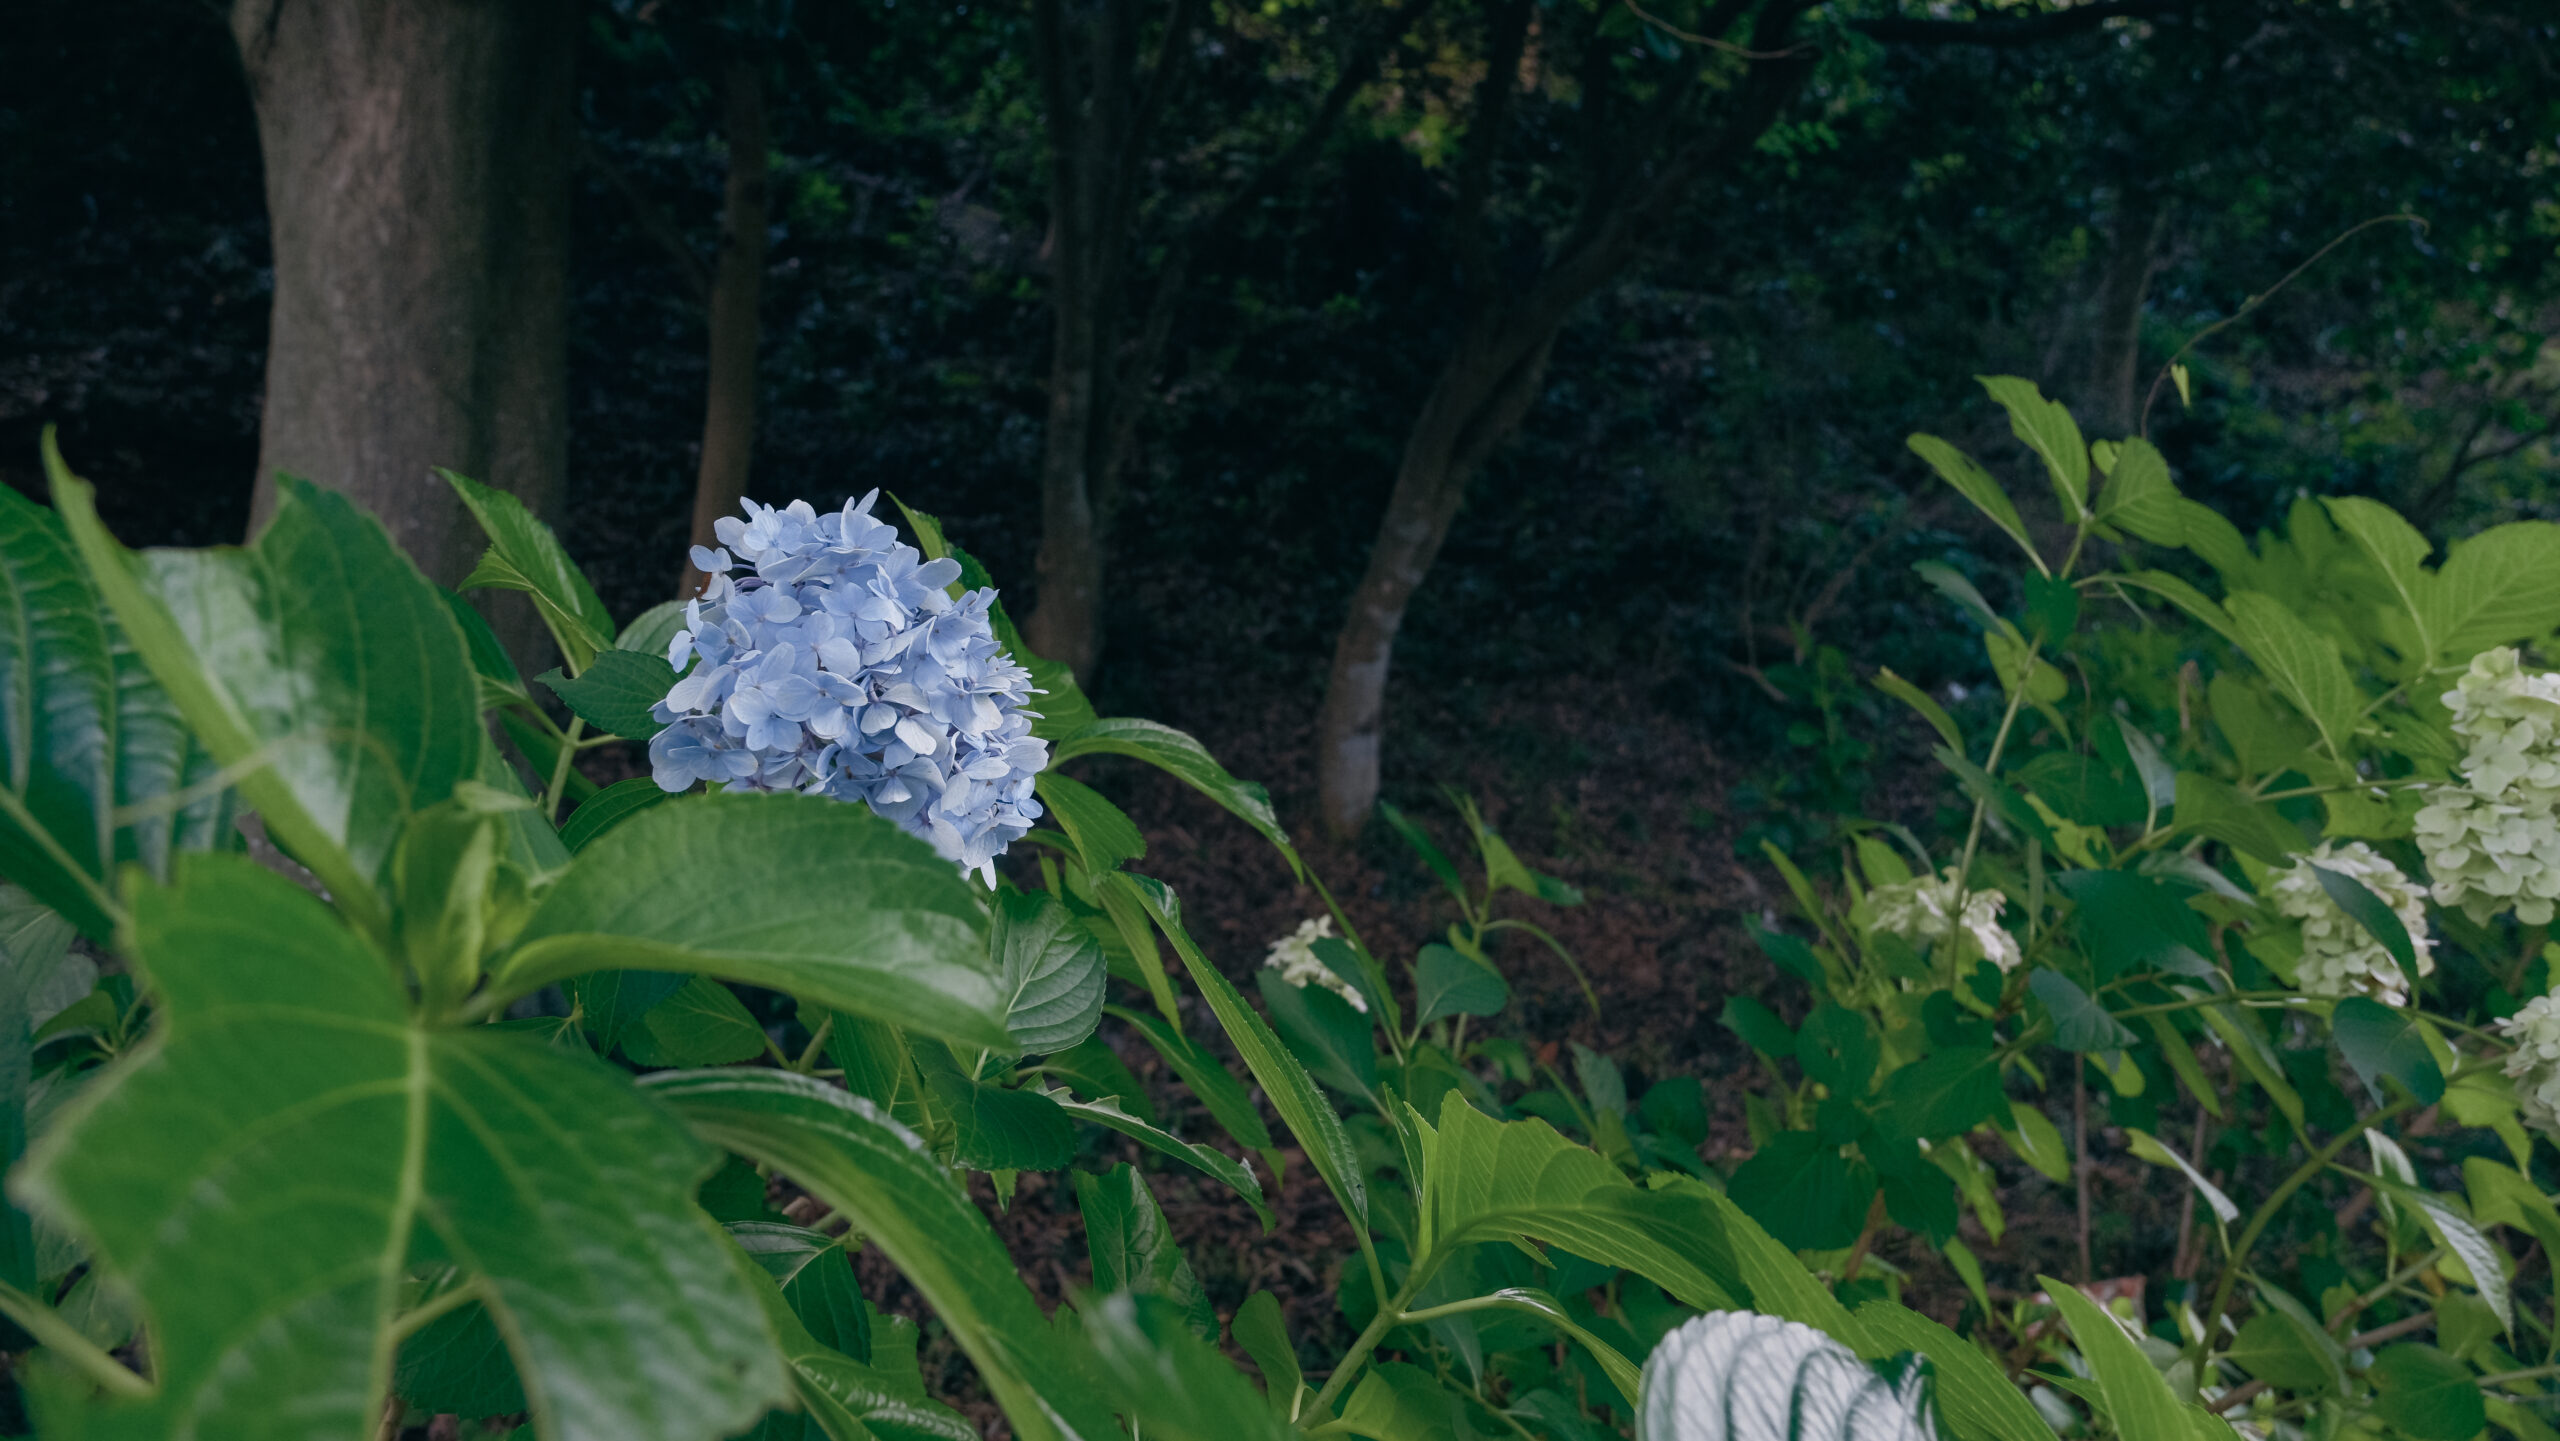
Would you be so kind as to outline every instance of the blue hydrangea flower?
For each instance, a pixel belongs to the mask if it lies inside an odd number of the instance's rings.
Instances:
[[[726,790],[796,791],[866,804],[993,885],[993,861],[1043,813],[1033,782],[1048,760],[1047,742],[1030,735],[1030,674],[999,648],[991,624],[992,588],[951,597],[960,566],[948,558],[928,562],[871,512],[877,490],[824,517],[802,501],[776,509],[745,502],[746,517],[718,520],[719,549],[694,547],[693,560],[711,579],[669,647],[668,660],[682,675],[653,713],[666,726],[649,746],[654,779],[671,793],[703,780]]]

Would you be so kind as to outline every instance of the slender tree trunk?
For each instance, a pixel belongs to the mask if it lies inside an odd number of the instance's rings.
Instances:
[[[760,336],[760,300],[766,261],[769,214],[768,144],[761,74],[752,57],[732,46],[724,54],[721,73],[728,158],[720,245],[708,294],[708,374],[705,418],[691,531],[693,546],[717,547],[715,524],[721,517],[739,514],[749,477],[757,413],[757,354]],[[678,594],[688,598],[700,593],[707,578],[687,557]]]
[[[2100,433],[2111,437],[2131,434],[2137,422],[2141,383],[2147,378],[2140,364],[2141,325],[2150,283],[2167,230],[2168,209],[2155,193],[2130,187],[2119,203],[2108,261],[2101,280],[2087,391],[2088,403]]]
[[[559,513],[567,464],[566,311],[571,98],[576,12],[569,0],[236,0],[231,17],[259,123],[274,256],[274,284],[253,529],[274,513],[278,470],[342,490],[376,515],[432,579],[451,585],[468,572],[484,542],[433,466],[447,466],[508,490],[545,517]],[[493,617],[520,658],[544,645],[529,607],[498,607]]]

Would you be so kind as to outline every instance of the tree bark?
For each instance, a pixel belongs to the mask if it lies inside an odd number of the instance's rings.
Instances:
[[[2120,437],[2132,434],[2136,426],[2140,384],[2147,377],[2140,364],[2141,324],[2149,286],[2167,230],[2168,207],[2149,190],[2129,188],[2120,199],[2111,234],[2111,250],[2100,282],[2087,388],[2089,410],[2101,434]]]
[[[566,308],[574,5],[557,0],[236,0],[231,17],[259,123],[274,256],[274,287],[252,529],[274,513],[278,470],[343,491],[375,515],[431,578],[450,586],[468,572],[484,542],[435,466],[447,466],[509,491],[546,518],[560,511],[567,453]],[[499,607],[501,634],[522,658],[545,644],[529,607]]]
[[[720,246],[708,293],[708,374],[705,418],[691,531],[693,546],[717,547],[716,521],[739,513],[748,482],[756,422],[761,289],[766,265],[769,212],[768,141],[760,71],[751,57],[733,46],[724,53],[721,72],[728,157]],[[700,593],[708,577],[687,558],[678,593],[688,599]]]
[[[1544,273],[1510,300],[1491,299],[1491,267],[1472,225],[1483,209],[1496,134],[1471,134],[1459,184],[1457,260],[1481,275],[1475,320],[1463,328],[1410,430],[1368,566],[1352,597],[1330,670],[1318,731],[1319,809],[1326,828],[1338,837],[1354,836],[1366,822],[1379,792],[1386,691],[1396,636],[1464,498],[1469,479],[1524,419],[1538,392],[1555,339],[1575,309],[1634,262],[1644,238],[1702,173],[1746,154],[1811,71],[1811,56],[1788,53],[1785,38],[1803,4],[1779,0],[1754,28],[1753,45],[1781,56],[1756,62],[1723,125],[1665,155],[1647,182],[1595,173],[1591,197],[1571,237]],[[1519,52],[1517,35],[1498,31],[1475,114],[1498,121]],[[1622,133],[1591,136],[1595,170],[1641,145],[1662,117],[1629,115]]]

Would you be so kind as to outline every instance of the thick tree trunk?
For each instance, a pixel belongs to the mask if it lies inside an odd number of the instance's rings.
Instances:
[[[445,465],[514,493],[538,514],[557,515],[564,488],[567,440],[565,328],[574,7],[568,0],[237,0],[231,16],[259,123],[274,256],[274,287],[253,528],[273,513],[278,470],[345,491],[378,517],[431,578],[450,585],[467,573],[483,544],[457,499],[431,468]],[[498,615],[510,645],[524,655],[541,644],[528,608]]]
[[[1410,602],[1436,558],[1475,470],[1524,417],[1538,390],[1559,324],[1531,334],[1502,337],[1498,322],[1488,321],[1473,329],[1445,365],[1410,432],[1368,566],[1354,592],[1331,666],[1320,725],[1320,806],[1324,823],[1335,835],[1354,835],[1365,822],[1379,790],[1385,695],[1395,640]]]
[[[691,533],[693,546],[717,547],[715,524],[721,517],[739,514],[749,475],[757,413],[757,356],[760,334],[760,298],[766,261],[769,212],[768,147],[761,74],[750,57],[732,48],[723,60],[724,126],[729,153],[720,245],[708,295],[708,372],[706,410]],[[687,599],[700,593],[707,577],[687,559],[678,592]]]
[[[2110,252],[2099,286],[2086,395],[2095,431],[2104,436],[2119,437],[2131,434],[2136,426],[2141,383],[2147,378],[2140,364],[2141,321],[2147,302],[2149,285],[2167,229],[2168,209],[2154,193],[2134,190],[2121,198],[2112,231]]]

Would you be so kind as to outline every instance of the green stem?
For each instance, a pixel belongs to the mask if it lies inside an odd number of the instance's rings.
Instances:
[[[1312,1415],[1330,1415],[1333,1404],[1386,1334],[1405,1320],[1404,1309],[1436,1268],[1436,1259],[1426,1263],[1417,1263],[1404,1285],[1392,1299],[1383,1304],[1338,1364],[1310,1408]]]
[[[547,821],[556,825],[560,803],[566,788],[571,765],[584,724],[583,718],[573,716],[556,756],[552,775],[546,793],[544,814]]]
[[[82,1334],[56,1312],[28,1293],[0,1282],[0,1311],[37,1341],[114,1396],[137,1398],[151,1395],[155,1387]]]
[[[2041,644],[2030,641],[2025,649],[2016,686],[2010,690],[2007,707],[1983,765],[1983,773],[1996,784],[1997,767],[2017,718],[2024,706],[2027,686],[2033,675]],[[1978,797],[1957,871],[1957,882],[1960,887],[1969,880],[1971,864],[1977,852],[1989,805],[1988,797]]]
[[[480,1298],[476,1287],[460,1284],[397,1316],[388,1327],[389,1338],[396,1345],[440,1317]]]
[[[2328,1167],[2351,1143],[2366,1131],[2409,1110],[2416,1104],[2413,1098],[2393,1102],[2354,1123],[2314,1153],[2263,1201],[2230,1251],[2208,1308],[2201,1314],[2202,1334],[2189,1353],[2199,1375],[2249,1252],[2293,1194]]]
[[[791,1064],[790,1069],[803,1074],[810,1072],[816,1059],[823,1055],[825,1044],[831,1035],[834,1017],[830,1014],[816,1030],[796,1062]]]

